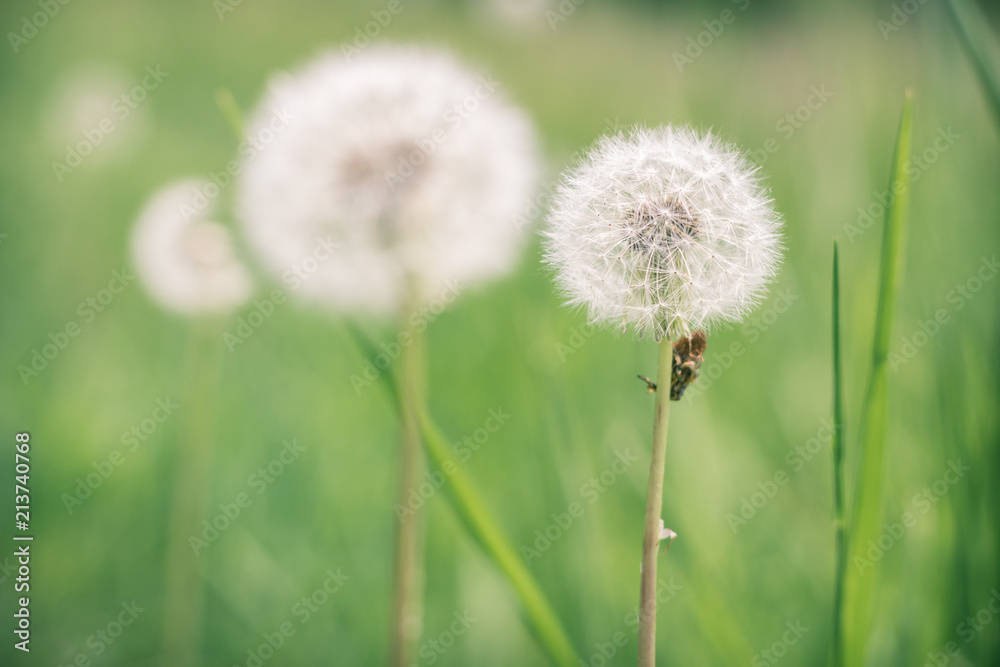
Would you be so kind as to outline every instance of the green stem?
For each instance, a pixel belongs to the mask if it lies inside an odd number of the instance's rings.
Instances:
[[[845,514],[844,504],[843,455],[844,430],[842,365],[840,331],[839,276],[839,263],[838,246],[835,239],[833,253],[832,304],[833,385],[833,418],[834,422],[832,443],[834,486],[835,573],[833,615],[833,650],[832,661],[833,667],[844,667],[843,633],[841,620],[844,592],[844,581],[846,565]]]
[[[189,537],[196,532],[210,497],[214,422],[220,361],[213,323],[195,322],[191,334],[183,402],[185,415],[175,453],[174,481],[167,549],[164,600],[164,653],[167,664],[198,665],[201,657],[202,590],[201,567],[189,544]]]
[[[404,667],[415,662],[416,650],[422,628],[423,552],[423,511],[408,508],[410,492],[419,485],[424,467],[423,454],[421,450],[419,415],[423,401],[424,372],[423,365],[424,350],[422,337],[412,329],[407,329],[400,343],[404,343],[400,356],[400,407],[401,427],[399,457],[399,474],[396,507],[408,509],[399,512],[394,555],[393,598],[389,658],[389,667]]]
[[[670,339],[666,337],[659,343],[656,399],[650,469],[647,491],[642,552],[638,649],[638,667],[655,667],[657,562],[659,549],[662,508],[663,482],[665,467],[671,379],[673,359],[673,350]]]

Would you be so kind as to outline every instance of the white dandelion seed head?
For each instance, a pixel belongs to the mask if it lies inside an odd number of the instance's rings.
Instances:
[[[349,312],[395,315],[415,296],[429,302],[456,283],[463,287],[508,272],[517,259],[524,235],[516,221],[533,196],[539,171],[533,127],[521,112],[505,103],[497,82],[465,69],[446,53],[409,47],[371,46],[358,54],[325,53],[293,74],[277,78],[249,124],[247,135],[263,137],[277,110],[288,114],[290,120],[245,164],[239,184],[238,211],[250,243],[266,268],[285,278],[308,262],[310,272],[299,271],[293,291],[306,299]],[[309,262],[320,239],[327,239],[335,248]]]
[[[162,188],[150,201],[140,215],[133,232],[131,243],[132,262],[137,274],[151,296],[165,308],[188,315],[220,313],[235,309],[250,298],[253,286],[249,272],[237,258],[230,229],[206,218],[212,211],[205,211],[206,217],[195,217],[185,214],[196,209],[193,204],[196,194],[204,191],[209,183],[196,180],[186,180]]]
[[[720,322],[739,321],[760,299],[777,269],[781,256],[780,218],[754,166],[734,147],[709,134],[700,134],[688,128],[641,128],[601,138],[580,164],[567,173],[557,191],[548,219],[547,260],[556,270],[558,282],[570,304],[586,308],[591,322],[633,327],[638,334],[675,339]]]

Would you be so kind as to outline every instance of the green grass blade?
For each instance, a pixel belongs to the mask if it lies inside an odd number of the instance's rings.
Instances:
[[[843,611],[844,577],[846,568],[845,513],[844,502],[845,492],[843,478],[843,458],[845,429],[843,411],[843,390],[840,324],[839,265],[838,245],[835,238],[833,246],[832,285],[832,347],[833,369],[833,432],[832,439],[834,508],[835,558],[835,582],[834,586],[832,663],[834,667],[844,667],[844,649],[843,628],[841,619]]]
[[[886,215],[880,267],[879,292],[873,346],[872,369],[862,413],[858,455],[859,465],[853,491],[854,495],[847,548],[848,556],[843,614],[846,664],[860,667],[864,665],[865,648],[871,630],[878,566],[866,560],[866,553],[872,543],[878,540],[883,516],[884,494],[884,462],[886,445],[887,395],[887,364],[893,318],[902,272],[902,253],[904,226],[910,188],[907,166],[910,158],[912,138],[912,92],[907,90],[896,144],[889,189],[891,197]]]
[[[976,5],[968,0],[947,0],[948,12],[952,19],[967,54],[972,63],[993,111],[995,119],[1000,126],[1000,65],[997,60],[995,41],[988,36],[987,29],[989,22]]]
[[[506,578],[520,599],[527,625],[554,664],[564,667],[575,667],[580,660],[554,610],[525,564],[506,538],[482,497],[463,469],[453,460],[448,442],[426,411],[422,409],[418,416],[425,449],[431,462],[444,473],[447,480],[443,487],[445,498],[469,534]],[[367,335],[358,326],[347,324],[348,333],[361,350],[370,356],[378,351]],[[395,375],[387,368],[381,375],[395,408],[402,411],[401,396]]]
[[[470,534],[510,582],[521,601],[529,626],[554,663],[563,667],[575,667],[579,660],[556,614],[526,566],[505,537],[475,487],[451,456],[449,444],[425,412],[421,416],[421,425],[428,454],[435,466],[444,471],[448,480],[444,487],[454,510]]]
[[[228,88],[218,88],[215,93],[215,100],[219,109],[238,141],[242,141],[245,137],[245,119],[242,111],[231,92]]]

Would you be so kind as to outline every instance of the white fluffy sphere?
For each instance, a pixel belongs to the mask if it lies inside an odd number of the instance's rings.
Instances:
[[[294,73],[276,78],[248,126],[248,138],[260,148],[246,158],[238,189],[238,212],[251,245],[266,268],[285,279],[301,297],[345,311],[395,316],[414,301],[429,301],[448,291],[505,273],[517,260],[523,236],[516,220],[529,204],[539,175],[534,130],[524,114],[505,103],[498,82],[467,70],[445,53],[405,47],[372,46],[353,54],[326,53]],[[288,117],[286,125],[276,128],[277,117]]]
[[[141,281],[152,296],[164,307],[188,315],[194,315],[225,312],[237,308],[252,295],[252,281],[248,272],[235,255],[232,236],[228,228],[218,223],[190,216],[197,193],[205,190],[207,183],[196,180],[176,182],[160,190],[150,201],[140,215],[133,232],[131,244],[132,262]]]
[[[572,305],[585,307],[592,322],[631,326],[641,335],[676,338],[719,322],[738,321],[761,299],[778,266],[781,253],[781,220],[754,167],[734,146],[723,143],[710,134],[700,134],[685,128],[662,127],[651,129],[639,127],[629,133],[603,137],[578,166],[569,171],[557,191],[548,219],[547,260],[557,271],[557,281]]]

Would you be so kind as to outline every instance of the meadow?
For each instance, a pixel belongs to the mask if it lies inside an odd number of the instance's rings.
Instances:
[[[1000,463],[1000,318],[996,254],[1000,244],[1000,127],[943,7],[931,1],[894,24],[892,3],[565,3],[515,22],[491,15],[485,3],[404,1],[374,39],[444,46],[491,77],[538,125],[546,168],[538,199],[525,205],[529,239],[514,274],[464,291],[441,314],[427,314],[428,407],[455,455],[552,604],[584,666],[634,664],[640,551],[653,399],[636,375],[656,373],[655,344],[588,325],[582,313],[564,307],[542,258],[540,227],[558,174],[603,133],[633,124],[685,123],[743,146],[760,166],[784,221],[785,259],[769,295],[744,323],[711,331],[700,378],[671,414],[663,519],[679,536],[660,560],[659,662],[688,665],[826,665],[831,648],[834,576],[831,324],[831,256],[834,236],[839,242],[847,471],[857,466],[859,426],[870,368],[888,180],[906,88],[914,90],[910,204],[902,248],[902,279],[889,347],[883,538],[866,556],[879,575],[868,665],[1000,664],[1000,622],[989,603],[999,598],[996,472]],[[192,654],[203,664],[251,665],[268,636],[284,636],[266,665],[377,664],[386,661],[398,426],[391,399],[343,317],[288,297],[283,283],[259,272],[255,300],[223,321],[197,323],[159,310],[133,275],[128,254],[131,225],[151,193],[168,180],[223,172],[240,144],[216,100],[223,87],[243,110],[254,107],[270,74],[345,44],[366,48],[359,36],[386,2],[94,2],[64,4],[32,38],[0,57],[0,280],[3,438],[26,429],[32,436],[32,653],[16,652],[6,630],[0,662],[11,665],[142,665],[159,663],[163,648],[166,548],[183,456],[200,458],[211,491],[200,501],[206,523],[226,514],[225,529],[202,531],[197,560],[205,608]],[[444,501],[432,467],[422,496],[427,525],[425,606],[419,665],[551,665],[521,617],[517,598]],[[68,155],[83,135],[64,111],[80,97],[80,80],[119,86],[127,97],[89,157]],[[17,0],[0,8],[0,25],[15,33],[39,4]],[[357,324],[389,356],[398,332],[373,319]],[[14,610],[12,557],[0,554],[3,618]],[[183,446],[192,429],[207,429],[211,453]],[[4,455],[1,486],[12,496],[13,457]],[[224,185],[219,220],[236,227]],[[960,653],[931,663],[953,641]]]

